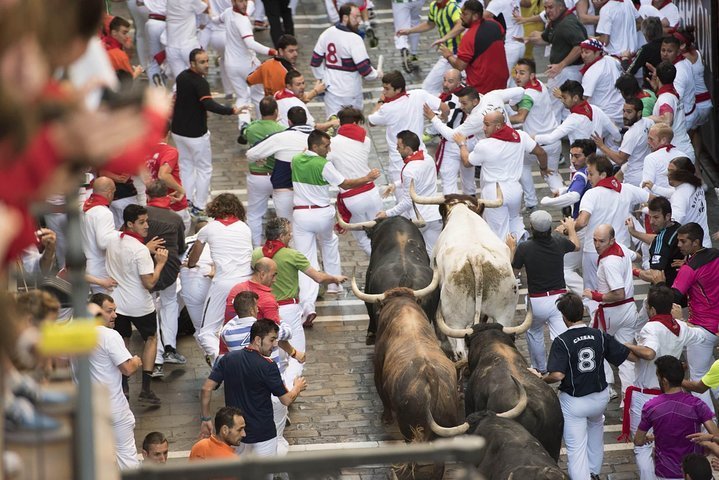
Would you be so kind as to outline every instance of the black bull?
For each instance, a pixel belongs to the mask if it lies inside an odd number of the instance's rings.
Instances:
[[[372,253],[366,275],[364,292],[370,294],[379,294],[396,287],[405,287],[415,290],[422,289],[431,283],[433,274],[424,240],[418,228],[409,220],[402,217],[392,217],[378,222],[374,227],[366,230],[371,240]],[[434,320],[439,300],[440,290],[435,288],[435,291],[421,299],[420,305],[430,321]],[[369,303],[365,303],[369,317],[368,340],[376,334],[379,306]]]
[[[520,424],[541,443],[552,458],[556,461],[559,457],[563,432],[563,416],[557,395],[546,383],[528,370],[529,366],[514,344],[514,337],[502,332],[502,326],[498,324],[481,324],[473,326],[473,332],[469,337],[469,369],[471,373],[465,396],[465,409],[467,415],[486,410],[496,412],[503,412],[511,408],[517,403],[518,393],[512,377],[516,378],[525,388],[529,401],[525,410],[514,420]]]

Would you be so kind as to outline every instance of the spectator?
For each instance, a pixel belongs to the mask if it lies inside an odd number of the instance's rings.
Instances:
[[[158,431],[154,431],[147,434],[144,439],[142,445],[142,454],[144,461],[150,463],[163,464],[167,463],[169,448],[169,444],[164,434]]]
[[[208,437],[201,439],[192,446],[189,457],[190,460],[202,460],[233,457],[237,456],[236,448],[240,446],[242,439],[246,437],[245,426],[246,425],[242,410],[235,407],[227,406],[219,409],[216,414],[214,420],[214,426],[215,432]]]

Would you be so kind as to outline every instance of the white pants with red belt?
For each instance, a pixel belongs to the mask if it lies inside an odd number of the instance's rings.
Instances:
[[[525,232],[523,220],[520,214],[523,191],[519,182],[501,182],[500,186],[503,196],[504,201],[502,206],[498,208],[485,208],[483,216],[486,221],[494,233],[498,236],[500,240],[504,241],[509,233],[514,234],[517,239],[521,238]],[[496,182],[490,182],[482,186],[480,194],[481,198],[489,200],[493,200],[497,198],[496,191]]]
[[[689,368],[690,379],[694,381],[699,380],[708,372],[714,361],[713,350],[717,343],[717,336],[702,327],[697,327],[703,338],[701,343],[687,346],[687,361]],[[711,397],[710,390],[708,390],[701,394],[694,393],[694,395],[702,398],[709,407],[712,412],[715,412]],[[715,389],[711,389],[716,397],[719,392]]]
[[[195,338],[199,341],[198,336],[202,325],[202,321],[204,306],[212,281],[209,277],[198,274],[198,269],[190,269],[182,267],[179,276],[181,285],[180,294],[195,329]]]
[[[383,209],[378,186],[371,190],[349,197],[343,199],[345,205],[352,215],[350,222],[357,223],[374,220],[377,213]],[[371,242],[364,230],[360,230],[351,232],[358,244],[367,255],[371,255]]]
[[[161,68],[155,59],[155,55],[156,55],[165,49],[161,39],[162,35],[166,29],[166,22],[161,20],[153,19],[148,19],[145,25],[145,30],[147,37],[149,48],[149,55],[150,55],[147,75],[152,86],[153,82],[153,77],[156,75],[161,75]]]
[[[569,477],[573,480],[590,479],[591,474],[599,474],[602,466],[604,451],[603,439],[604,425],[604,413],[609,400],[609,391],[607,387],[603,391],[580,397],[574,397],[564,392],[560,392],[559,398],[564,420],[564,438],[567,451]]]
[[[200,48],[199,41],[197,44],[181,47],[174,47],[168,46],[165,48],[166,54],[166,61],[171,71],[170,75],[167,76],[171,78],[173,82],[178,75],[190,67],[189,62],[189,56],[192,50],[196,48]]]
[[[263,232],[262,229],[262,221],[268,207],[268,202],[272,194],[272,186],[269,174],[265,175],[259,175],[248,173],[246,177],[247,183],[247,223],[252,233],[252,242],[255,247],[262,245]]]
[[[177,344],[176,340],[178,328],[179,308],[177,293],[177,281],[159,292],[154,293],[157,314],[157,318],[159,337],[157,344],[157,352],[155,362],[156,365],[162,365],[164,362],[163,356],[164,352],[164,346],[168,345],[175,349]]]
[[[300,351],[304,352],[306,348],[305,332],[302,325],[303,321],[302,314],[302,307],[300,303],[295,303],[291,304],[279,305],[279,315],[282,323],[286,324],[291,328],[292,336],[290,340],[293,347]],[[299,277],[306,277],[306,275],[302,273],[298,273]],[[295,360],[292,358],[290,363]],[[300,376],[302,370],[300,368]],[[294,361],[300,365],[299,362]]]
[[[359,109],[361,111],[363,108],[363,95],[362,91],[357,92],[354,96],[340,96],[336,95],[328,89],[325,92],[324,96],[325,110],[327,118],[337,114],[344,106],[352,106]]]
[[[275,189],[272,193],[272,198],[277,218],[287,218],[290,222],[293,222],[293,214],[294,194],[292,189]]]
[[[324,267],[324,271],[332,275],[341,275],[341,269],[338,238],[334,231],[335,215],[335,209],[330,206],[324,208],[298,209],[293,211],[293,227],[295,248],[307,257],[313,268],[320,270],[317,253],[317,243],[321,249]],[[315,312],[315,303],[319,289],[318,284],[308,276],[302,274],[299,278],[300,296],[304,316]]]
[[[526,334],[527,343],[532,366],[540,372],[544,372],[547,370],[546,365],[547,361],[544,338],[544,326],[549,325],[550,340],[553,340],[567,329],[561,314],[557,308],[555,303],[561,294],[559,293],[553,295],[538,297],[528,297],[531,305],[533,316],[532,324]]]
[[[462,186],[462,192],[466,195],[476,195],[475,166],[464,167],[461,163],[458,147],[447,142],[445,142],[442,154],[442,161],[438,173],[442,187],[442,193],[446,195],[459,193],[457,178],[460,177]]]
[[[537,165],[537,157],[531,154],[525,154],[522,173],[520,180],[523,189],[525,206],[536,206],[538,202],[532,170],[534,165]],[[547,159],[548,169],[554,172],[545,179],[550,190],[554,192],[559,192],[563,186],[563,181],[561,176],[558,172],[559,159],[561,152],[561,142],[556,142],[542,147],[547,154]]]
[[[246,77],[261,65],[259,61],[256,57],[246,58],[247,61],[240,64],[226,64],[226,69],[228,77],[236,96],[235,106],[241,108],[246,106],[250,107],[249,112],[256,111],[264,95],[263,84],[248,86]],[[249,114],[240,114],[239,118],[240,128],[243,123],[248,123],[251,119]]]
[[[233,277],[225,279],[213,279],[204,307],[202,324],[199,332],[196,337],[205,354],[210,356],[213,364],[219,353],[219,338],[218,333],[223,323],[226,306],[226,299],[231,289],[236,285],[248,279],[249,275],[244,277]]]
[[[634,343],[637,332],[636,326],[637,322],[637,310],[634,302],[603,309],[606,325],[606,332],[613,336],[620,343]],[[629,386],[634,384],[635,377],[635,368],[633,362],[625,361],[618,367],[622,393]],[[605,374],[607,383],[614,384],[615,380],[613,372],[608,362],[605,359]],[[598,328],[603,328],[600,324]]]
[[[209,198],[212,172],[212,155],[209,129],[203,136],[194,138],[181,136],[173,133],[172,137],[178,150],[181,182],[185,190],[188,201],[201,210],[205,209]]]
[[[408,29],[418,25],[420,22],[421,10],[424,4],[424,0],[412,0],[403,2],[392,2],[392,8],[395,32],[404,29]],[[416,33],[414,34],[399,36],[395,35],[394,40],[396,49],[400,50],[405,47],[413,54],[417,54],[420,38],[420,34]]]
[[[634,446],[635,457],[641,480],[656,480],[653,456],[653,443],[640,446]],[[638,428],[641,418],[642,408],[646,402],[656,397],[656,395],[649,394],[638,391],[634,391],[632,394],[630,410],[630,431],[633,438]]]
[[[134,416],[129,410],[122,419],[117,420],[113,419],[112,427],[116,446],[115,450],[116,460],[120,470],[125,470],[139,467],[140,463],[137,458],[137,452],[134,434],[135,420]]]

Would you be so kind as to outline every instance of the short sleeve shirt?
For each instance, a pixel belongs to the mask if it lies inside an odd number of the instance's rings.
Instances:
[[[277,265],[277,275],[272,286],[272,292],[278,301],[298,298],[299,292],[299,287],[298,274],[307,270],[311,265],[305,255],[294,249],[285,247],[276,252],[273,258]],[[262,248],[256,248],[252,256],[253,262],[263,257]]]
[[[106,253],[106,263],[108,275],[117,281],[117,287],[113,290],[112,295],[117,306],[117,314],[133,317],[141,317],[155,311],[155,306],[151,294],[144,286],[141,279],[141,275],[151,275],[154,271],[154,263],[147,247],[136,238],[126,235],[113,238],[108,245]]]
[[[711,366],[709,370],[701,379],[702,383],[712,389],[719,387],[719,360],[716,360]]]
[[[678,267],[671,267],[672,261],[683,259],[684,257],[678,247],[677,231],[681,225],[677,223],[673,223],[657,233],[650,246],[649,255],[650,269],[664,271],[666,279],[666,284],[671,287],[677,275]]]
[[[548,25],[542,34],[542,38],[551,45],[549,60],[550,64],[556,64],[564,60],[573,48],[579,45],[583,40],[587,39],[587,32],[584,26],[575,15],[568,14],[554,25]],[[578,65],[582,63],[581,58],[579,58],[571,65]]]
[[[216,268],[215,281],[237,278],[238,279],[251,276],[251,264],[252,244],[250,228],[243,222],[239,220],[226,226],[218,220],[212,220],[198,232],[198,241],[209,244],[211,249],[211,256]]]
[[[512,263],[513,268],[517,269],[526,268],[529,293],[541,293],[565,288],[564,271],[564,254],[575,251],[575,245],[565,237],[553,234],[550,238],[533,239],[518,244]]]

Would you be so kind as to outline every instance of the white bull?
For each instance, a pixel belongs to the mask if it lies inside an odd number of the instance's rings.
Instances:
[[[485,201],[462,195],[452,195],[433,197],[420,197],[410,188],[411,199],[420,204],[442,204],[445,208],[445,226],[435,245],[433,254],[435,266],[439,273],[441,285],[440,302],[436,315],[452,329],[466,329],[479,322],[484,315],[506,327],[513,324],[518,296],[518,290],[510,259],[510,251],[505,242],[498,238],[478,212],[482,205],[486,208],[501,207],[503,200],[501,189],[497,184],[497,200]],[[464,339],[448,338],[455,361],[466,357],[466,345]]]

